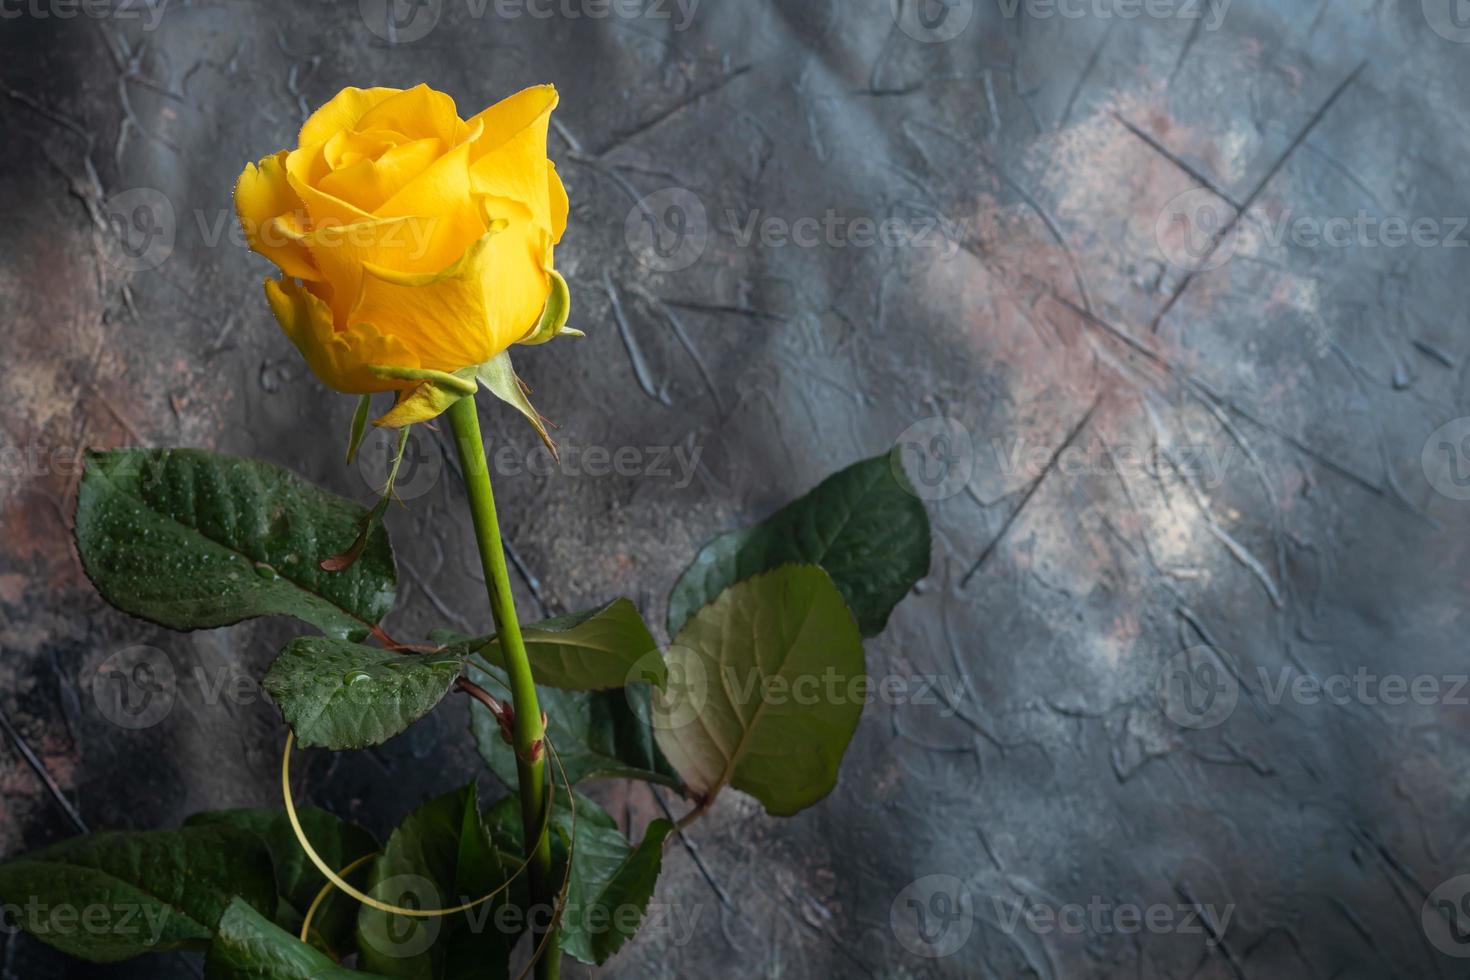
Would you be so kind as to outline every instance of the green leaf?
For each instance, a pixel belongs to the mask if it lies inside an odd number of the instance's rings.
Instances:
[[[635,673],[643,677],[645,669],[654,672],[645,678],[661,686],[664,678],[661,659],[648,656],[659,648],[632,601],[621,597],[590,611],[556,617],[523,627],[522,633],[535,682],[567,690],[605,690],[623,687]],[[435,642],[452,642],[472,648],[495,666],[504,667],[503,651],[495,636],[472,639],[442,632],[433,634]]]
[[[677,774],[657,746],[649,720],[649,687],[637,682],[624,689],[590,692],[561,690],[537,685],[538,700],[548,719],[548,734],[573,785],[589,779],[612,778],[638,779],[682,789]],[[518,785],[516,758],[513,747],[504,742],[499,727],[490,711],[477,701],[471,704],[471,728],[478,750],[490,769],[513,791]],[[472,681],[499,697],[507,691],[507,676],[498,668],[485,669],[471,662],[467,673]]]
[[[268,670],[263,682],[302,746],[337,750],[365,748],[382,744],[431,711],[449,690],[460,673],[466,651],[451,648],[435,653],[402,653],[316,636],[299,638],[291,642]]]
[[[222,916],[235,895],[262,912],[275,908],[276,896],[269,851],[256,836],[230,827],[218,826],[142,832],[108,832],[77,837],[0,866],[0,898],[20,927],[42,941],[70,955],[98,963],[115,962],[145,953],[205,948]]]
[[[478,899],[505,881],[514,866],[503,863],[479,811],[475,784],[432,800],[411,813],[390,838],[383,855],[374,863],[369,894],[381,901],[402,907],[447,908]],[[512,901],[507,893],[471,910],[451,916],[425,919],[394,915],[363,906],[358,915],[359,965],[389,976],[444,980],[486,980],[507,976],[509,954],[520,934],[521,916],[503,914]]]
[[[601,965],[636,933],[660,873],[663,841],[673,830],[673,824],[663,819],[651,821],[639,846],[632,848],[611,816],[593,801],[578,793],[576,797],[575,847],[571,849],[571,873],[560,935],[560,947],[568,954],[585,963]],[[523,848],[518,798],[508,796],[486,815],[503,850],[519,854]],[[572,833],[572,816],[565,792],[559,790],[553,815],[553,880],[559,885],[566,875],[567,845]]]
[[[349,465],[353,462],[365,435],[371,407],[371,394],[364,394],[360,398],[351,423],[346,461]]]
[[[827,573],[813,565],[790,565],[741,581],[697,612],[676,637],[667,654],[670,679],[666,690],[653,698],[653,718],[658,744],[692,791],[709,798],[727,784],[754,796],[774,815],[789,816],[817,802],[835,786],[839,764],[859,720],[867,692],[862,641],[852,615]]]
[[[205,980],[354,980],[373,980],[373,976],[341,967],[315,948],[302,943],[293,935],[271,922],[244,902],[236,898],[220,919],[218,933],[209,948],[205,964]]]
[[[630,848],[617,827],[607,828],[583,821],[584,811],[579,803],[576,846],[572,858],[573,868],[560,940],[563,951],[584,963],[601,965],[636,933],[660,873],[663,841],[673,829],[673,823],[662,819],[651,822],[637,848]]]
[[[392,607],[396,581],[393,557],[384,531],[375,529],[360,561],[343,573],[328,573],[318,567],[318,561],[351,545],[367,512],[356,504],[325,491],[276,466],[198,450],[119,450],[89,454],[78,497],[75,534],[85,570],[104,598],[122,610],[170,628],[184,630],[224,626],[255,616],[290,614],[336,636],[364,636]]]
[[[491,393],[523,415],[533,427],[554,458],[558,456],[556,447],[548,433],[543,418],[530,402],[527,393],[527,387],[515,372],[507,350],[478,367],[478,376],[480,381]]]
[[[185,827],[225,825],[255,834],[268,848],[274,866],[278,903],[274,918],[277,925],[298,936],[305,914],[327,880],[305,854],[283,810],[241,809],[198,813],[186,820]],[[307,837],[329,867],[339,871],[356,860],[379,850],[377,842],[367,830],[320,809],[305,806],[297,811]],[[314,915],[309,938],[312,943],[338,960],[351,952],[357,912],[356,902],[334,890]],[[355,883],[366,874],[357,872],[350,879]]]
[[[826,570],[853,611],[865,638],[881,633],[892,610],[926,573],[930,563],[931,535],[927,513],[905,477],[895,471],[887,454],[854,464],[832,476],[758,525],[727,534],[706,545],[676,584],[669,599],[668,635],[676,635],[693,613],[735,583],[786,563],[817,564]]]

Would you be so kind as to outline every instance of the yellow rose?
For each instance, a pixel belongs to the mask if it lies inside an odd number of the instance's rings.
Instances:
[[[559,98],[551,85],[528,88],[464,121],[449,96],[421,85],[410,90],[346,88],[309,118],[300,131],[298,148],[273,154],[245,168],[236,186],[235,205],[251,248],[279,266],[282,276],[264,283],[268,301],[281,326],[322,381],[338,391],[361,394],[397,390],[401,409],[411,394],[448,381],[474,390],[473,369],[495,359],[514,343],[542,343],[565,329],[566,285],[553,270],[553,250],[565,230],[569,200],[546,150],[549,117]],[[389,424],[400,424],[437,414],[443,405],[408,412]]]

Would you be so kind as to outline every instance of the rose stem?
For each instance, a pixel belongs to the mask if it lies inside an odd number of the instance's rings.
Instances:
[[[543,749],[544,727],[534,682],[515,609],[474,396],[457,400],[448,410],[462,469],[491,609],[508,676],[514,710],[514,734],[522,818],[530,875],[530,909],[549,916],[555,900],[551,871],[551,849],[549,829],[544,829],[537,840],[530,839],[531,828],[542,828],[548,801],[545,789],[546,762]],[[537,980],[555,980],[559,977],[560,949],[553,934],[535,968]],[[533,933],[533,949],[540,941],[540,934]]]

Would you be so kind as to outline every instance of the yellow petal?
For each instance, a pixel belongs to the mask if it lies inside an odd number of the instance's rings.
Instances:
[[[375,376],[368,366],[391,365],[413,368],[418,366],[416,357],[400,340],[383,334],[370,324],[359,323],[344,331],[335,331],[332,315],[325,302],[307,288],[290,279],[265,281],[265,292],[272,310],[285,333],[301,352],[311,369],[324,383],[338,391],[357,394],[400,389],[407,386],[405,382]]]
[[[550,232],[553,244],[559,244],[566,228],[569,211],[569,197],[553,162],[548,161],[549,177],[548,188],[551,222]]]
[[[354,306],[361,291],[365,265],[370,263],[381,267],[432,274],[447,265],[436,258],[427,258],[431,248],[433,231],[439,223],[436,218],[420,216],[379,219],[368,216],[364,220],[346,225],[328,225],[314,229],[304,235],[302,241],[308,249],[325,285],[322,295],[329,300],[339,329],[348,325],[348,314]]]
[[[355,121],[353,128],[362,131],[373,129],[388,129],[410,138],[438,138],[448,147],[463,140],[471,128],[459,117],[453,98],[421,84],[413,88],[397,93],[379,102]]]
[[[323,158],[330,170],[335,171],[351,165],[363,159],[375,159],[393,146],[410,141],[404,136],[388,131],[378,129],[363,134],[352,130],[344,130],[333,135],[322,146]]]
[[[559,101],[559,95],[553,85],[546,84],[529,87],[503,99],[479,113],[468,121],[471,126],[478,122],[483,125],[483,132],[476,142],[476,158],[500,147],[509,142],[526,129],[540,124],[544,127]]]
[[[247,164],[236,185],[235,200],[236,210],[251,249],[273,261],[287,275],[313,280],[322,278],[305,247],[291,235],[283,233],[284,227],[299,226],[298,211],[304,216],[304,205],[291,188],[284,170],[284,151],[259,161],[259,166]],[[285,216],[292,216],[291,223],[284,220]]]
[[[285,158],[285,168],[290,187],[306,207],[311,227],[339,226],[373,220],[370,212],[319,188],[318,184],[330,172],[324,160],[323,146],[292,150]]]
[[[471,126],[479,122],[484,128],[472,151],[470,170],[476,192],[524,202],[530,207],[534,220],[555,237],[556,231],[551,200],[547,137],[550,115],[559,100],[554,86],[544,85],[526,89],[490,107],[470,120]]]
[[[502,203],[496,225],[500,230],[488,232],[450,267],[437,274],[411,274],[366,263],[357,305],[348,317],[348,322],[372,322],[413,349],[421,367],[450,372],[489,360],[535,328],[550,290],[550,281],[540,262],[547,246],[547,233],[531,222],[528,211],[510,202]]]
[[[417,140],[388,148],[374,158],[363,157],[348,163],[349,153],[344,153],[337,158],[343,165],[324,176],[317,186],[322,191],[365,211],[372,212],[430,167],[443,152],[443,144],[437,138]]]
[[[304,147],[323,143],[336,133],[344,130],[360,128],[357,123],[371,108],[403,91],[395,88],[381,88],[362,89],[348,86],[309,117],[300,130],[298,145]]]
[[[439,158],[374,211],[378,219],[419,215],[429,216],[427,250],[414,265],[389,265],[399,271],[441,271],[457,261],[488,229],[478,204],[471,193],[471,180],[468,168],[470,145],[462,142]],[[369,260],[381,264],[388,264],[378,260]]]

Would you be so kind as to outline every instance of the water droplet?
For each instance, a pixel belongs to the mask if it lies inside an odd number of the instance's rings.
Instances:
[[[279,574],[273,567],[266,563],[261,562],[255,564],[255,570],[259,577],[267,581],[274,581],[280,578]]]
[[[373,678],[371,674],[365,671],[358,670],[347,673],[344,677],[344,682],[349,685],[372,680]]]

